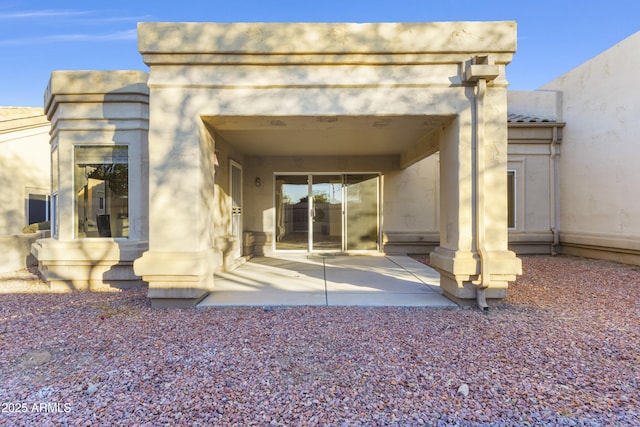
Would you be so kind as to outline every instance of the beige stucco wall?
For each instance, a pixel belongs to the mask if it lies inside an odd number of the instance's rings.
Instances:
[[[0,108],[0,189],[0,235],[20,234],[27,223],[27,198],[29,192],[36,192],[40,194],[49,194],[50,166],[49,133],[50,125],[41,108]]]
[[[537,90],[533,91],[513,90],[507,91],[507,99],[508,111],[510,115],[526,116],[531,118],[535,118],[539,121],[550,121],[561,122],[561,110],[562,96],[560,92],[553,90]]]
[[[34,233],[7,235],[0,235],[0,247],[2,251],[2,255],[0,258],[0,273],[13,272],[30,267],[37,266],[37,260],[30,253],[31,245],[38,239],[46,238],[49,234],[49,230]]]
[[[439,244],[440,235],[439,231],[440,201],[440,164],[438,152],[404,169],[390,171],[384,175],[384,181],[383,194],[384,198],[383,225],[383,247],[385,252],[390,254],[397,253],[403,254],[410,253],[427,253]]]
[[[510,247],[518,253],[552,253],[557,243],[558,216],[559,210],[559,170],[558,161],[561,151],[564,123],[559,121],[560,113],[561,94],[556,91],[508,91],[509,128],[508,169],[515,172],[515,227],[509,230]]]
[[[561,183],[560,188],[560,238],[565,250],[571,251],[589,247],[609,248],[620,255],[609,254],[616,259],[624,260],[626,250],[636,254],[633,262],[640,262],[640,173],[636,160],[640,158],[640,145],[637,140],[640,133],[640,81],[637,76],[637,71],[640,67],[640,31],[617,44],[606,51],[546,85],[541,89],[562,91],[562,120],[566,122],[560,160]]]
[[[526,150],[520,149],[518,154],[509,157],[509,169],[516,171],[516,222],[514,230],[534,232],[538,231],[550,232],[552,227],[549,209],[550,188],[549,177],[549,162],[548,153],[538,151],[534,148],[527,150],[528,154],[520,154]]]

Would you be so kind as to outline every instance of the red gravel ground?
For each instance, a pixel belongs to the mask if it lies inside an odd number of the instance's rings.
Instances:
[[[640,425],[640,268],[576,257],[523,257],[524,275],[511,287],[509,299],[486,315],[475,309],[360,308],[346,307],[236,308],[191,310],[150,310],[144,289],[117,293],[7,293],[0,295],[0,425],[51,426],[147,425],[152,426],[190,425],[280,425],[375,426],[398,425],[475,426],[554,425],[569,426]],[[42,292],[42,286],[34,282],[25,287]],[[0,288],[11,289],[7,280]]]

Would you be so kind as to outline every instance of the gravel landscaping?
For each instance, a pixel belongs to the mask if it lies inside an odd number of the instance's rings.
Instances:
[[[486,314],[471,308],[452,309],[321,307],[195,309],[151,310],[143,289],[108,293],[47,293],[44,285],[27,272],[0,278],[0,425],[79,426],[143,425],[148,426],[273,425],[382,426],[391,425],[480,426],[549,425],[571,426],[640,425],[640,267],[570,257],[522,256],[524,273],[510,289],[509,299]]]

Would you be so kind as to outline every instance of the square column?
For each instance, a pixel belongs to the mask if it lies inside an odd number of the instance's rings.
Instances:
[[[446,294],[455,300],[462,301],[476,299],[480,301],[506,298],[508,283],[521,273],[521,261],[508,249],[507,206],[507,149],[506,88],[501,85],[487,87],[485,78],[481,78],[478,87],[470,86],[466,88],[467,97],[470,101],[469,108],[460,112],[458,119],[443,132],[440,143],[441,181],[441,217],[440,244],[431,255],[431,264],[441,275],[441,287]],[[483,64],[480,68],[472,69],[481,73],[490,72],[493,79],[503,71],[497,66]]]
[[[150,115],[149,150],[149,250],[134,263],[134,271],[150,284],[148,295],[154,307],[190,307],[197,303],[213,289],[214,271],[222,263],[219,251],[214,249],[215,187],[215,143],[197,114],[190,116],[184,112],[191,109],[180,90],[168,88],[152,89],[150,97],[152,101]],[[175,102],[182,98],[184,102]]]

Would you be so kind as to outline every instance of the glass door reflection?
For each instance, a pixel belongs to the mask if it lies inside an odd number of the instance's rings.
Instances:
[[[309,207],[308,198],[309,190],[308,175],[278,175],[276,178],[276,213],[275,248],[279,250],[308,250],[309,244]]]
[[[379,214],[378,210],[379,178],[378,174],[352,174],[345,176],[345,216],[346,250],[379,250]]]
[[[275,249],[322,252],[329,251],[374,251],[380,249],[379,174],[290,174],[275,176],[276,225],[275,230]]]
[[[315,251],[338,251],[342,250],[342,175],[313,175],[311,178],[311,211],[312,233],[310,245],[310,250]]]

